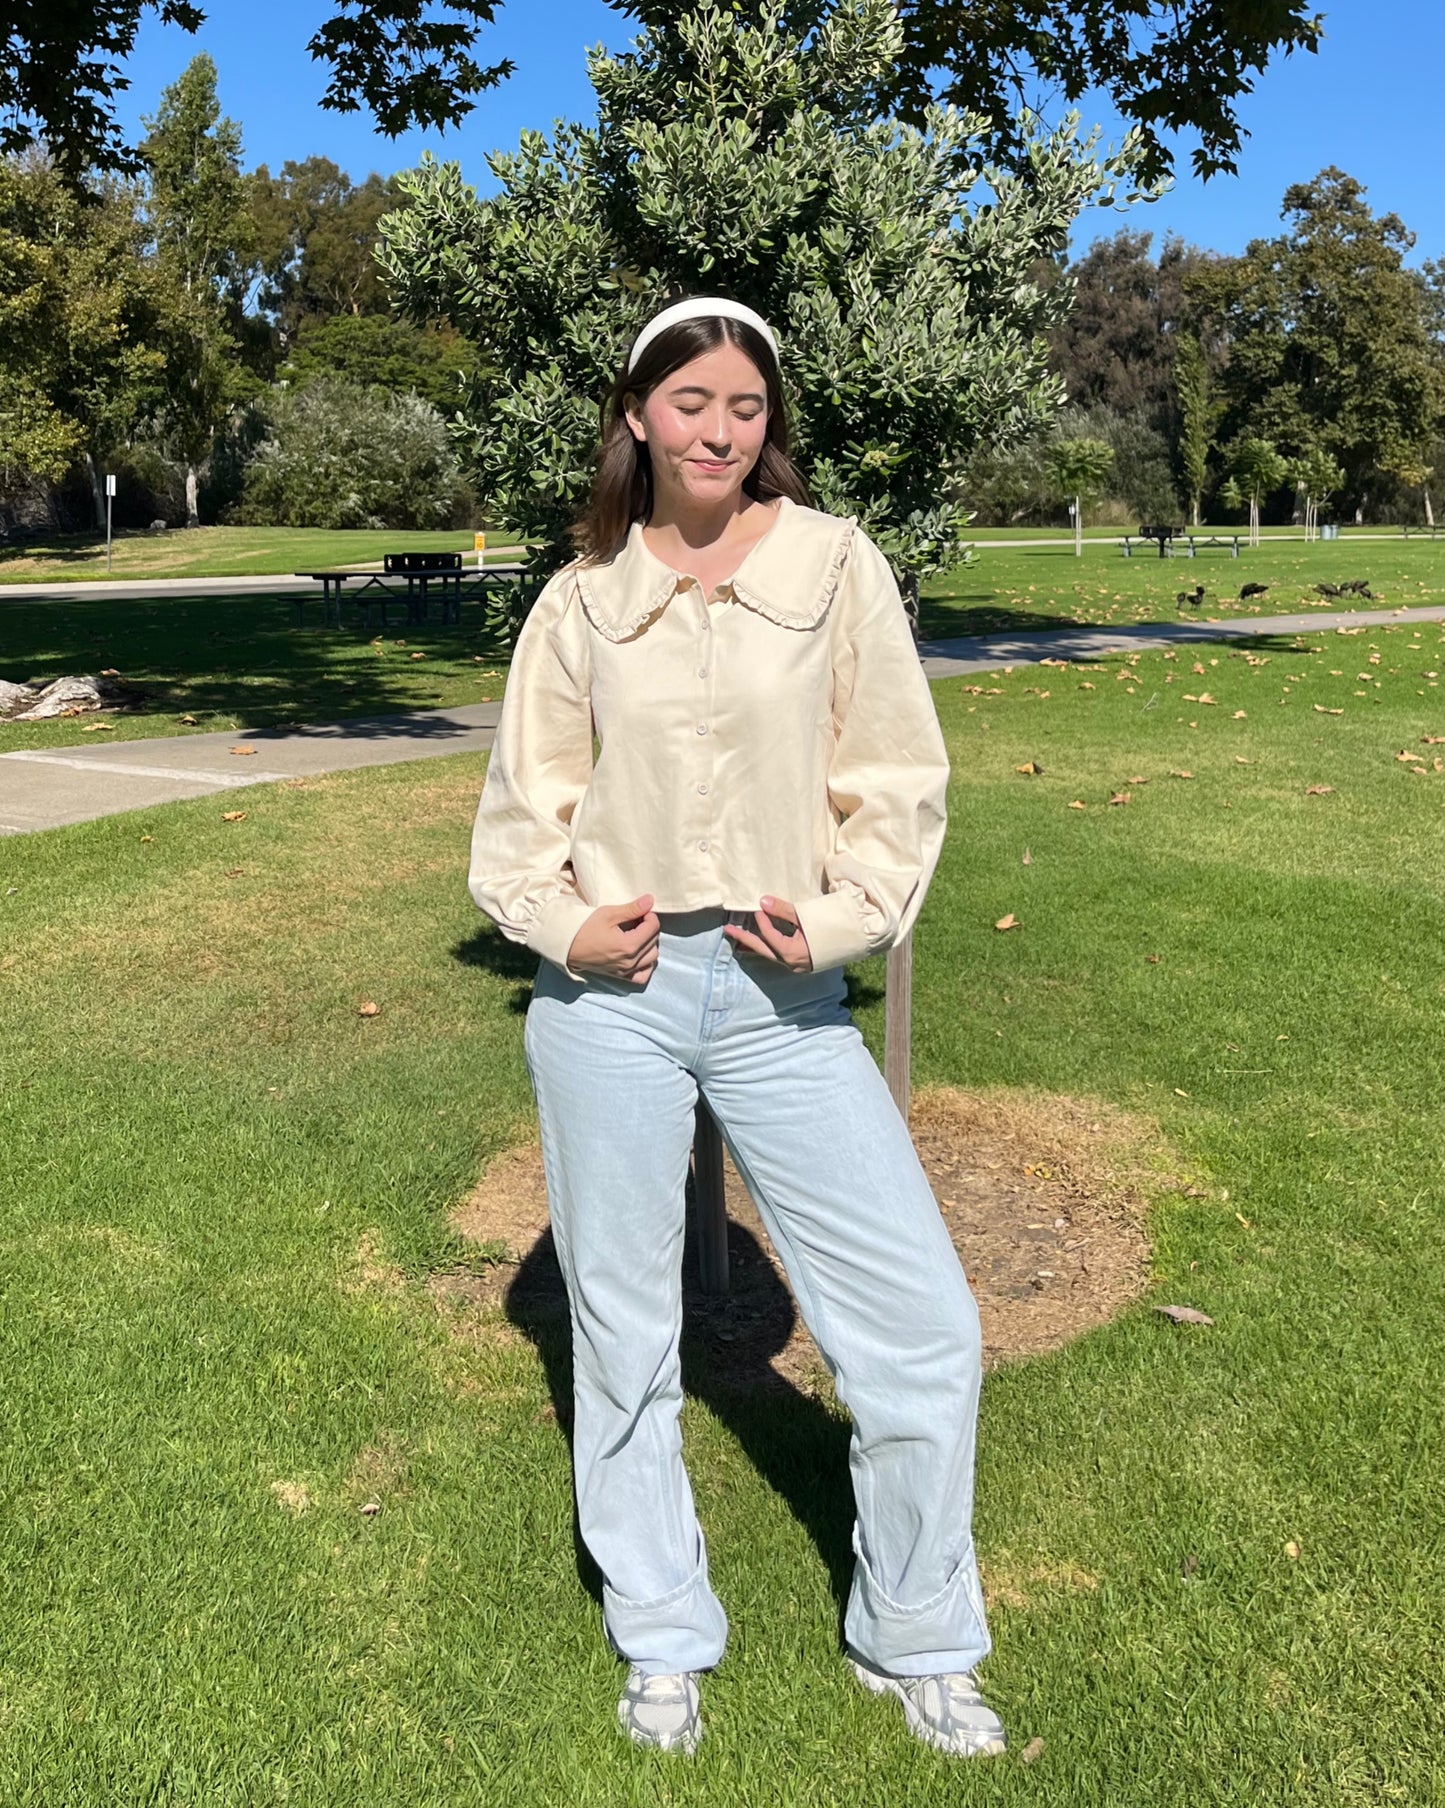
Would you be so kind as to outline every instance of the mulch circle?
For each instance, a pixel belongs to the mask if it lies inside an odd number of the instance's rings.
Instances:
[[[1167,1154],[1155,1125],[1100,1101],[1042,1094],[932,1087],[914,1090],[909,1119],[913,1141],[980,1308],[987,1367],[1049,1351],[1113,1317],[1149,1285],[1149,1249],[1142,1230],[1143,1187],[1162,1171]],[[745,1185],[724,1151],[725,1196],[729,1222],[730,1291],[723,1297],[705,1295],[699,1286],[690,1192],[684,1259],[685,1358],[704,1354],[712,1381],[750,1388],[777,1386],[827,1390],[827,1370],[795,1307],[784,1273]],[[496,1258],[478,1268],[437,1274],[429,1283],[440,1304],[495,1316],[496,1307],[525,1332],[566,1323],[566,1295],[551,1242],[540,1146],[527,1142],[497,1156],[451,1221],[459,1232]]]

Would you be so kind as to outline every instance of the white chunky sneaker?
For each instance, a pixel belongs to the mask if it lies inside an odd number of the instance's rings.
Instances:
[[[679,1749],[689,1754],[695,1751],[702,1734],[697,1672],[644,1674],[633,1666],[617,1709],[621,1727],[634,1742],[667,1750]]]
[[[859,1681],[874,1694],[893,1694],[901,1701],[910,1730],[925,1743],[958,1756],[998,1755],[1006,1750],[1006,1738],[1002,1722],[983,1700],[972,1672],[941,1673],[916,1677],[894,1676],[874,1669],[851,1657],[850,1664]]]

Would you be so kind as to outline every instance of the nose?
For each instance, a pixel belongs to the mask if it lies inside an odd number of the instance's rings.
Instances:
[[[726,413],[720,410],[715,416],[705,422],[702,436],[706,444],[711,448],[715,448],[725,454],[730,444],[730,434],[728,429]]]

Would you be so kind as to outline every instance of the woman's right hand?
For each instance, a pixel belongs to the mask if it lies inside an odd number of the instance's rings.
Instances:
[[[644,985],[657,963],[660,925],[657,915],[652,910],[653,894],[644,894],[625,904],[598,907],[584,922],[571,943],[566,964],[574,970],[586,970]]]

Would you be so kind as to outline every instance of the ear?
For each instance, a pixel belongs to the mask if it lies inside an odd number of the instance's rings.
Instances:
[[[623,399],[624,417],[633,436],[640,443],[646,443],[646,432],[641,421],[639,400],[635,391],[628,391]]]

